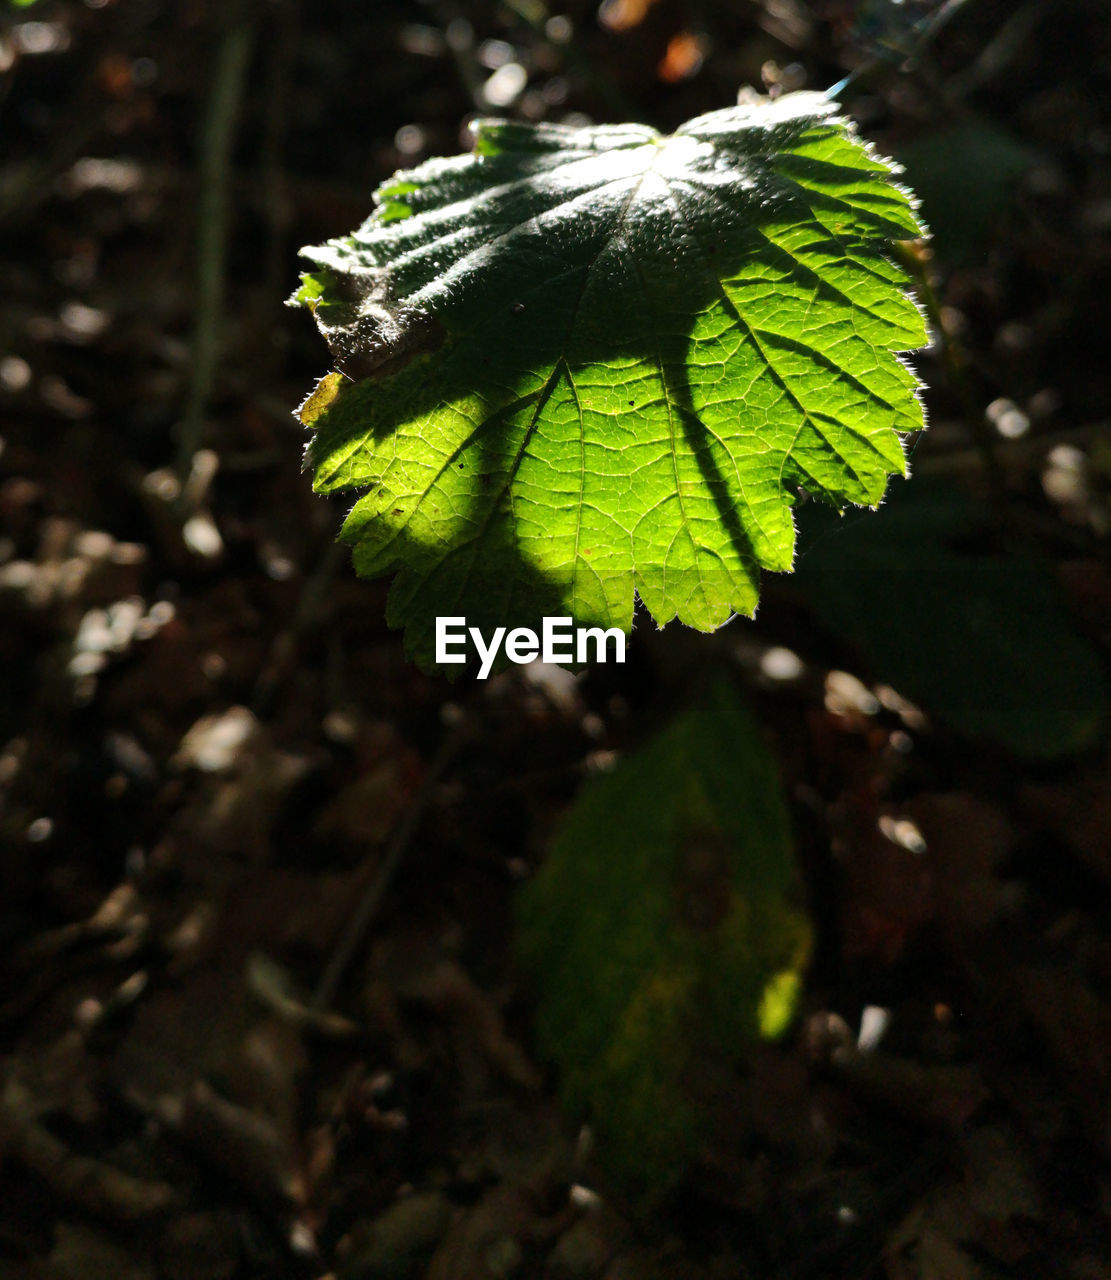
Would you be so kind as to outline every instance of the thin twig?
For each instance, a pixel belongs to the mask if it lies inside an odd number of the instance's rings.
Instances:
[[[1007,18],[968,68],[948,78],[945,88],[945,95],[955,103],[964,99],[1004,72],[1020,51],[1023,45],[1033,34],[1044,15],[1045,7],[1041,0],[1028,0]]]
[[[289,624],[275,637],[256,683],[251,708],[260,718],[268,714],[274,693],[287,671],[300,643],[318,624],[327,595],[344,558],[345,548],[341,542],[331,542],[321,556],[311,574],[305,582],[292,619]]]
[[[471,737],[473,730],[469,717],[465,715],[448,732],[429,768],[413,800],[397,828],[371,882],[334,950],[315,992],[310,1007],[319,1011],[330,1005],[341,981],[361,947],[386,893],[412,842],[437,787],[461,748]]]
[[[201,142],[198,213],[196,294],[192,370],[183,417],[178,428],[177,470],[181,476],[187,475],[203,434],[205,416],[220,356],[223,321],[231,159],[254,32],[248,3],[237,5],[218,47]]]
[[[908,39],[913,41],[901,61],[904,69],[912,68],[923,56],[944,29],[969,0],[945,0],[941,7],[913,26],[908,34]],[[888,54],[878,54],[867,60],[826,91],[826,96],[832,100],[839,99],[848,88],[855,88],[877,71],[891,64],[892,60]]]
[[[291,221],[290,195],[283,165],[283,152],[288,125],[290,89],[297,43],[298,10],[293,0],[278,0],[273,6],[269,25],[271,33],[265,92],[266,108],[259,158],[259,180],[267,231],[264,256],[263,282],[265,297],[273,299],[281,299],[289,291],[282,281],[286,268],[286,237]]]

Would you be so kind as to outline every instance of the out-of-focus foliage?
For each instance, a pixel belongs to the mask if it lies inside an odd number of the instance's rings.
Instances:
[[[901,148],[899,157],[922,204],[922,212],[938,251],[951,261],[964,261],[981,251],[995,219],[1004,211],[1022,175],[1036,159],[1033,151],[1001,128],[973,118],[938,132],[925,134]]]
[[[590,1114],[598,1136],[601,1160],[618,1185],[648,1199],[670,1187],[696,1156],[703,1134],[699,1097],[719,1087],[753,1038],[778,1036],[792,1017],[810,941],[806,918],[792,903],[791,838],[774,762],[731,684],[723,678],[713,684],[710,698],[697,703],[615,770],[589,784],[565,820],[542,867],[520,898],[519,954],[539,993],[536,1027],[543,1052],[558,1064],[562,1097],[570,1110]]]
[[[1017,545],[993,546],[992,528],[982,507],[955,490],[929,485],[920,479],[870,521],[851,521],[818,539],[801,556],[794,581],[824,624],[851,642],[884,679],[960,732],[992,741],[1026,757],[1051,758],[1090,747],[1102,729],[1108,709],[1107,683],[1096,651],[1070,626],[1050,562]]]

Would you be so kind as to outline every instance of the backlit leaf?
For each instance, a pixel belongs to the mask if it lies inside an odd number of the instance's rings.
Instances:
[[[921,234],[910,198],[822,95],[803,93],[699,116],[668,137],[640,125],[581,128],[480,121],[473,154],[429,161],[382,186],[375,214],[352,236],[304,251],[315,267],[293,299],[312,308],[338,366],[302,407],[302,420],[315,431],[307,457],[318,491],[363,490],[343,529],[361,575],[396,574],[387,612],[419,659],[430,661],[436,615],[465,615],[473,626],[532,626],[544,615],[572,615],[580,625],[631,626],[635,592],[661,626],[673,618],[705,630],[757,607],[760,569],[790,570],[794,545],[792,506],[799,485],[835,503],[879,504],[890,475],[905,473],[902,435],[923,426],[914,377],[896,355],[925,342],[924,322],[887,250],[891,241]]]

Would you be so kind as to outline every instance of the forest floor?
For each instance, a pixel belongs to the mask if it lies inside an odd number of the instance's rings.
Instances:
[[[773,581],[758,625],[739,619],[710,638],[638,625],[627,666],[574,675],[534,669],[453,684],[415,669],[385,622],[386,583],[356,581],[333,541],[344,505],[311,494],[294,410],[328,362],[309,315],[283,307],[297,280],[296,249],[358,226],[379,180],[427,155],[455,153],[476,108],[538,118],[646,119],[662,127],[734,100],[738,87],[825,87],[861,58],[860,38],[893,7],[793,0],[694,6],[663,0],[506,4],[408,0],[249,4],[41,1],[0,14],[0,940],[0,1272],[14,1280],[226,1280],[269,1277],[608,1280],[1102,1278],[1111,1275],[1111,768],[1096,685],[1080,742],[1054,738],[1053,706],[1035,708],[1033,753],[920,708]],[[647,1217],[608,1186],[582,1120],[559,1110],[554,1073],[533,1049],[531,996],[513,966],[513,904],[583,779],[659,729],[711,656],[737,672],[780,760],[817,941],[796,1029],[743,1064],[740,1112],[714,1123],[724,1136],[670,1198]],[[885,72],[846,102],[881,151],[904,157],[935,229],[932,279],[949,339],[920,356],[932,426],[914,456],[918,473],[956,485],[1046,562],[1070,625],[1104,672],[1111,652],[1111,164],[1111,35],[1100,0],[969,0],[913,70]],[[197,202],[207,171],[230,208],[228,253],[214,302],[197,283]],[[221,186],[218,130],[203,131],[221,65],[234,88],[237,39],[245,57],[240,110],[224,111],[232,157]],[[191,344],[203,304],[224,314],[214,378],[198,384]],[[764,659],[787,649],[801,658],[785,680]],[[1021,660],[1028,619],[1002,620]]]

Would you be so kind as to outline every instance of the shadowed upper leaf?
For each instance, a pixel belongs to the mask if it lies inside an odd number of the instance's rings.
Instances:
[[[571,614],[579,624],[631,625],[635,590],[660,625],[675,617],[702,630],[756,609],[759,569],[789,570],[795,544],[791,505],[798,485],[837,503],[878,504],[890,475],[905,473],[901,434],[923,426],[914,377],[896,355],[926,341],[922,316],[905,292],[906,276],[884,253],[891,241],[921,234],[910,199],[820,94],[798,94],[697,117],[667,138],[639,125],[585,128],[482,121],[472,155],[429,161],[382,186],[376,212],[354,236],[303,251],[316,266],[294,299],[312,308],[341,371],[320,384],[301,412],[315,433],[307,455],[319,491],[365,488],[344,526],[360,574],[397,573],[388,608],[419,659],[430,660],[435,616],[464,613],[473,625],[532,625],[546,614]]]

